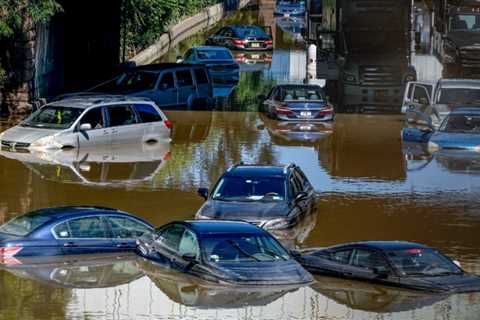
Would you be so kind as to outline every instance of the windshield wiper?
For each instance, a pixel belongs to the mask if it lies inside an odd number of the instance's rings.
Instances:
[[[233,240],[228,240],[229,243],[234,247],[241,253],[246,256],[251,258],[258,262],[261,261],[261,260],[255,257],[247,252],[241,248],[239,244]]]

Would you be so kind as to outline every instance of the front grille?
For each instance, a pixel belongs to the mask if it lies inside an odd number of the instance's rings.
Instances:
[[[401,86],[403,81],[402,77],[402,73],[399,67],[387,66],[363,65],[365,66],[360,66],[360,79],[361,85],[366,86],[383,86],[381,87],[390,86]]]
[[[480,47],[469,47],[465,48],[461,48],[460,52],[460,56],[461,64],[463,67],[470,68],[476,68],[480,67]]]
[[[30,145],[30,143],[19,142],[13,141],[2,140],[1,145],[2,143],[2,147],[10,148],[15,149],[24,149],[29,147]]]

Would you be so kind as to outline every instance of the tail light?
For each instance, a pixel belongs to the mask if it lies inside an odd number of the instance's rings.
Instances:
[[[273,40],[266,40],[265,43],[267,45],[272,45],[273,44]]]
[[[334,113],[334,109],[331,105],[327,105],[324,109],[319,112],[320,115],[326,115]]]
[[[234,44],[239,45],[244,45],[246,42],[246,40],[244,40],[234,39],[233,42]]]
[[[278,114],[285,115],[290,115],[294,112],[285,105],[282,105],[275,108],[275,109]]]
[[[23,249],[21,246],[13,246],[11,247],[0,247],[0,257],[10,257],[14,256]]]
[[[172,121],[167,119],[168,120],[164,120],[164,123],[167,128],[171,129],[173,128],[173,124]]]

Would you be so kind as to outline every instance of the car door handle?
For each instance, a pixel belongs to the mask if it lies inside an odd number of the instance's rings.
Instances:
[[[67,247],[78,247],[78,245],[76,243],[72,242],[67,242],[62,246]]]

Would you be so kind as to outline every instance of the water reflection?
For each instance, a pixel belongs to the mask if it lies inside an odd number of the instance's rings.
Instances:
[[[297,290],[299,286],[273,286],[268,287],[264,286],[242,286],[222,285],[203,281],[188,275],[179,273],[172,270],[168,270],[146,259],[139,259],[138,262],[140,268],[163,293],[166,294],[171,301],[190,307],[205,308],[239,308],[247,306],[251,307],[267,305],[278,299],[287,293]]]
[[[448,298],[445,295],[426,293],[372,284],[363,282],[327,277],[316,277],[317,282],[312,287],[312,289],[342,305],[354,310],[361,310],[378,313],[395,313],[423,308]]]
[[[276,25],[280,27],[283,32],[291,34],[291,35],[294,39],[299,40],[303,39],[301,33],[302,29],[305,28],[305,20],[302,18],[282,17],[279,17],[275,18]]]
[[[271,64],[272,60],[272,52],[247,52],[237,51],[233,53],[235,60],[239,63],[241,72],[259,72],[270,69]]]
[[[49,257],[34,257],[30,258],[26,257],[18,259],[18,263],[4,268],[7,271],[20,278],[29,279],[54,287],[71,288],[97,288],[112,287],[128,283],[134,280],[141,278],[143,274],[136,266],[135,262],[137,258],[134,254],[100,254],[96,255],[69,256]]]
[[[20,152],[1,150],[0,155],[10,159],[18,160],[43,179],[65,183],[76,183],[100,186],[130,185],[152,180],[170,158],[170,146],[168,141],[161,141],[151,144],[142,143],[133,145],[113,145],[109,147],[95,148],[81,148]]]

